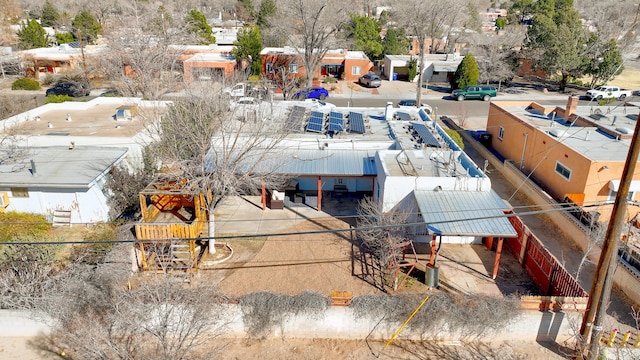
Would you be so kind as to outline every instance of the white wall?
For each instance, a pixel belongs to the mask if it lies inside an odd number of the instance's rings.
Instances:
[[[350,307],[330,307],[323,313],[308,316],[303,314],[289,317],[281,327],[275,326],[267,337],[350,339],[388,340],[401,324],[382,322],[378,319],[358,317]],[[497,330],[488,330],[481,336],[481,340],[489,342],[494,341],[554,341],[560,344],[566,341],[572,341],[574,334],[574,327],[580,323],[581,314],[530,310],[521,310],[511,323]],[[46,332],[49,328],[44,322],[32,319],[28,312],[0,310],[0,336],[35,336],[41,331]],[[456,341],[466,339],[464,329],[447,329],[443,326],[434,331],[424,332],[408,327],[404,328],[398,339]],[[228,304],[220,314],[225,314],[219,321],[224,327],[224,338],[241,338],[247,336],[240,305]]]
[[[11,191],[7,191],[9,198],[9,205],[6,211],[13,211],[33,213],[39,214],[47,216],[52,216],[54,210],[71,210],[71,223],[103,222],[109,220],[107,201],[105,196],[98,186],[95,185],[87,190],[58,189],[46,190],[35,188],[29,188],[29,197],[12,197]]]

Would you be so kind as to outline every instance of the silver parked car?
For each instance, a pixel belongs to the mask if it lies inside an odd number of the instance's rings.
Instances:
[[[371,87],[380,87],[381,85],[381,80],[379,76],[374,73],[370,72],[369,73],[360,77],[358,81],[362,86]]]

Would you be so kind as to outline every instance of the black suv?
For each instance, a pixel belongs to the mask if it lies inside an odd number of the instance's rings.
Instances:
[[[46,90],[46,96],[55,95],[66,95],[74,97],[78,97],[87,96],[90,94],[90,90],[81,84],[76,82],[61,82]]]

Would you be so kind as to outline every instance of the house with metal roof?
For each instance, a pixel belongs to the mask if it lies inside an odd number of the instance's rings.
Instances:
[[[491,134],[491,147],[507,161],[512,163],[558,202],[571,202],[582,206],[589,218],[594,221],[609,220],[612,203],[616,196],[639,113],[639,104],[628,103],[623,106],[597,105],[579,106],[578,98],[569,96],[566,107],[548,106],[534,102],[498,101],[491,102],[486,130]],[[631,184],[628,209],[630,218],[640,211],[637,205],[640,200],[640,175]]]
[[[0,164],[0,198],[3,198],[0,210],[34,213],[45,215],[55,224],[93,223],[109,220],[109,209],[104,188],[105,177],[111,168],[122,161],[128,153],[127,148],[117,147],[77,146],[67,148],[58,146],[54,147],[29,147],[17,161]]]
[[[289,180],[282,188],[263,189],[263,210],[272,191],[285,194],[285,206],[293,206],[297,201],[322,211],[324,197],[342,193],[359,193],[371,196],[382,204],[383,211],[400,210],[412,211],[410,221],[417,224],[414,230],[416,241],[429,242],[437,237],[444,242],[472,244],[482,242],[485,237],[507,238],[518,235],[503,213],[511,208],[491,190],[491,181],[484,173],[425,111],[420,109],[397,109],[391,104],[384,108],[334,108],[323,111],[292,104],[281,116],[284,126],[292,131],[268,156],[259,156],[261,164],[248,164],[243,168],[258,172],[276,173]],[[465,225],[464,219],[473,216],[474,222]],[[397,116],[401,111],[407,116]]]

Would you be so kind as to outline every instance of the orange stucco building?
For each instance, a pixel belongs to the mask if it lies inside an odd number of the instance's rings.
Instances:
[[[329,50],[321,60],[319,66],[311,72],[314,79],[321,79],[330,76],[349,81],[355,81],[361,76],[373,69],[373,64],[369,58],[361,51],[350,51],[346,49],[339,49],[337,50]],[[261,53],[261,57],[263,69],[263,75],[268,78],[273,78],[279,70],[283,68],[289,77],[301,79],[309,77],[309,71],[305,68],[301,54],[303,50],[299,50],[289,47],[282,48],[265,48]]]
[[[588,211],[598,213],[597,217],[601,220],[609,220],[612,203],[617,193],[638,114],[638,107],[630,106],[617,108],[593,106],[578,106],[578,97],[570,97],[566,107],[545,106],[531,101],[495,101],[490,104],[487,126],[487,131],[492,134],[491,145],[495,151],[522,171],[558,201],[569,201],[588,207]],[[630,202],[629,211],[631,217],[639,211],[636,201],[640,202],[640,171],[631,185],[629,197]]]

